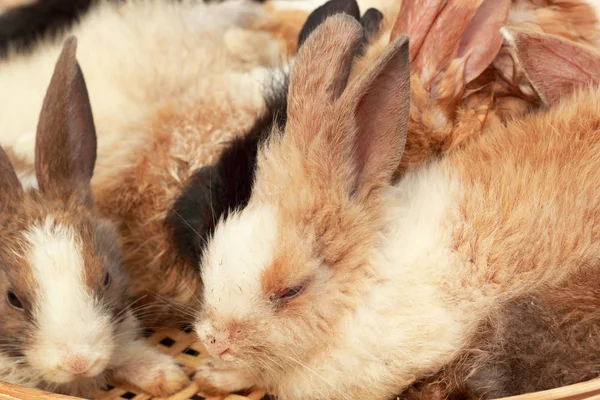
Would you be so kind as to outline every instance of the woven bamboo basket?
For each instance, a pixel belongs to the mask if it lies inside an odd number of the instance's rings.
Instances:
[[[192,375],[198,365],[207,355],[201,344],[197,342],[193,332],[180,329],[168,329],[157,331],[146,331],[147,341],[156,346],[163,352],[176,358],[186,371]],[[590,381],[546,391],[510,397],[501,400],[600,400],[600,378]],[[275,400],[275,397],[269,395],[263,391],[257,390],[242,394],[234,394],[224,397],[215,397],[207,396],[200,392],[197,385],[193,383],[178,393],[166,398],[170,400]],[[8,384],[0,382],[0,400],[78,400],[74,397],[64,396]],[[159,400],[126,385],[114,383],[94,396],[94,400]]]

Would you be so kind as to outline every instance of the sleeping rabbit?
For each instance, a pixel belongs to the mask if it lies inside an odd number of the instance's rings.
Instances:
[[[406,173],[396,184],[391,183],[405,145],[410,106],[410,70],[408,37],[400,35],[373,63],[348,82],[355,54],[362,40],[362,27],[350,16],[334,16],[327,19],[300,48],[291,74],[286,130],[274,133],[258,153],[257,171],[247,207],[219,222],[207,246],[201,266],[204,288],[196,332],[213,358],[198,369],[200,379],[227,392],[254,385],[266,388],[284,399],[388,398],[406,388],[414,379],[430,375],[454,360],[467,348],[483,322],[513,298],[531,293],[541,285],[559,285],[577,271],[594,271],[600,246],[597,231],[600,206],[594,182],[600,179],[597,157],[600,147],[598,87],[586,88],[555,107],[517,121],[491,126],[486,133],[446,156]]]
[[[600,373],[598,347],[600,315],[599,311],[600,289],[595,279],[597,262],[591,261],[591,268],[581,265],[582,269],[558,284],[542,284],[530,291],[510,299],[491,314],[480,326],[477,333],[457,358],[434,375],[423,379],[403,395],[407,399],[466,399],[497,398],[544,390],[576,383],[597,377]],[[551,35],[521,30],[506,30],[506,35],[514,53],[539,95],[552,105],[567,101],[573,92],[600,84],[600,53],[595,49],[573,43]],[[594,99],[578,99],[594,106]]]

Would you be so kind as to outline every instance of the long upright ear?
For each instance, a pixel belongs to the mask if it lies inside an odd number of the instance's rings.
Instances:
[[[23,189],[12,164],[5,151],[0,146],[0,207],[4,207],[8,202],[22,194]]]
[[[600,53],[594,49],[556,36],[517,29],[503,28],[502,33],[513,48],[519,63],[524,70],[528,78],[546,105],[553,105],[561,99],[570,95],[576,90],[591,85],[600,85]]]
[[[400,161],[406,140],[408,120],[410,113],[410,69],[408,36],[400,35],[373,64],[351,83],[343,96],[343,101],[353,109],[357,128],[354,147],[357,177],[355,187],[359,195],[368,195],[373,189],[388,184]]]
[[[356,19],[347,15],[339,14],[328,18],[310,35],[297,54],[291,74],[290,82],[288,112],[289,122],[293,123],[294,119],[300,117],[304,120],[312,120],[316,122],[322,119],[323,110],[340,96],[346,87],[352,66],[352,62],[362,38],[362,28]],[[313,130],[318,131],[316,125]]]
[[[56,194],[62,196],[70,196],[78,192],[90,197],[89,183],[92,177],[96,158],[96,136],[91,107],[84,78],[76,59],[76,50],[77,42],[75,37],[69,37],[66,41],[57,63],[43,103],[37,129],[35,166],[40,190],[44,193]]]

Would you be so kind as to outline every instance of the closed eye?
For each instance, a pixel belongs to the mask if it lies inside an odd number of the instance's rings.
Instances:
[[[293,287],[287,289],[280,295],[278,297],[279,300],[289,300],[295,297],[300,293],[301,293],[304,288],[304,284],[300,284]]]
[[[21,301],[16,294],[12,291],[8,291],[7,294],[7,300],[10,306],[20,311],[24,311],[24,307]]]

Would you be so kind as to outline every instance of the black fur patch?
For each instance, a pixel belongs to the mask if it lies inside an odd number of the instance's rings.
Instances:
[[[203,167],[195,171],[188,180],[166,217],[165,223],[172,233],[172,238],[179,255],[194,267],[198,265],[205,244],[219,219],[227,216],[231,211],[245,207],[250,197],[254,180],[257,152],[260,145],[271,133],[276,126],[280,132],[284,130],[287,120],[287,98],[289,82],[287,76],[283,82],[273,82],[265,95],[266,111],[257,119],[252,127],[246,134],[234,139],[227,144],[216,164]],[[318,8],[309,16],[300,34],[299,47],[313,30],[329,16],[340,13],[351,15],[358,20],[360,15],[357,0],[332,0]],[[366,20],[370,30],[376,15],[372,10]]]
[[[357,56],[361,56],[364,55],[366,47],[370,44],[373,39],[379,34],[383,20],[384,16],[380,11],[374,8],[369,8],[361,18],[360,21],[364,34],[359,48],[357,52]]]
[[[193,265],[198,265],[203,247],[219,218],[227,216],[231,210],[243,208],[249,200],[254,179],[254,173],[258,148],[261,142],[267,138],[275,126],[282,130],[286,125],[288,80],[281,82],[274,82],[265,97],[267,107],[265,111],[255,122],[251,129],[245,134],[230,141],[227,145],[216,164],[203,167],[195,171],[189,179],[168,214],[165,222],[172,232],[174,242],[180,255]]]
[[[300,47],[312,32],[328,17],[337,14],[344,13],[352,16],[358,21],[360,17],[360,12],[358,4],[355,0],[331,0],[314,10],[307,19],[299,35],[298,42],[298,47]]]
[[[11,9],[0,15],[0,55],[5,56],[9,47],[21,50],[29,48],[34,42],[44,37],[51,37],[66,31],[84,15],[99,0],[38,0],[33,3]]]

